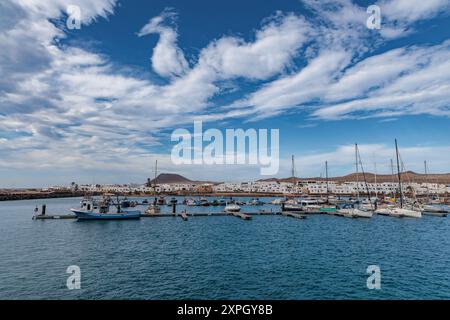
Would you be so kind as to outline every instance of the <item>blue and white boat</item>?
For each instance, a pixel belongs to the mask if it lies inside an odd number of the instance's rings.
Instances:
[[[120,205],[116,205],[116,212],[111,212],[109,203],[101,202],[97,202],[91,198],[84,198],[81,202],[81,209],[71,209],[72,212],[77,216],[78,220],[116,220],[135,219],[139,219],[141,216],[141,212],[137,210],[135,211],[126,211],[121,209]]]

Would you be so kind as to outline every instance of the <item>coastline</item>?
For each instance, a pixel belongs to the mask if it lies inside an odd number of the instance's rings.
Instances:
[[[224,193],[216,192],[209,193],[183,192],[169,192],[158,194],[150,193],[115,193],[115,195],[122,197],[145,197],[172,196],[195,197],[215,197],[219,198],[236,197],[250,197],[254,198],[277,197],[284,197],[287,195],[280,193],[230,192],[222,192]],[[104,193],[99,192],[89,193],[78,191],[51,192],[39,191],[12,191],[10,192],[4,191],[0,193],[0,202],[5,201],[33,200],[59,198],[69,198],[82,197],[88,194],[95,196],[100,196]],[[326,194],[311,194],[300,193],[296,194],[289,194],[289,197],[314,197],[312,198],[326,197]],[[329,196],[338,197],[354,197],[354,194],[329,194]],[[440,196],[444,203],[450,203],[450,194]],[[367,197],[367,194],[360,194],[364,197]],[[419,199],[426,198],[425,196],[423,197],[416,197]]]

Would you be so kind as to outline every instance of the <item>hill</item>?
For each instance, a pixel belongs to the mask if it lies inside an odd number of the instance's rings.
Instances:
[[[442,174],[428,174],[428,175],[416,173],[411,171],[409,171],[401,174],[402,181],[409,182],[426,183],[424,182],[446,184],[450,184],[450,173]],[[359,182],[363,180],[363,173],[355,174],[357,173],[352,173],[347,175],[338,177],[330,177],[329,180],[339,182],[350,182],[359,180]],[[259,180],[260,181],[269,181],[288,182],[292,183],[294,180],[299,181],[325,181],[325,178],[321,177],[301,178],[296,178],[291,177],[279,179],[274,178]],[[376,177],[376,181],[381,183],[384,182],[388,182],[397,181],[397,174],[392,175],[390,174],[386,175],[382,175],[378,174]],[[375,174],[369,172],[364,174],[367,182],[375,182]]]

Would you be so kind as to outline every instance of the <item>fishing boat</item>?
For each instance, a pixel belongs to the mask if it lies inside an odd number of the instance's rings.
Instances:
[[[219,205],[222,206],[226,206],[227,202],[226,199],[219,199]]]
[[[422,214],[425,215],[435,216],[442,217],[446,217],[448,212],[444,207],[439,205],[440,201],[439,197],[434,197],[430,198],[430,194],[428,186],[427,187],[427,204],[422,207]],[[424,161],[425,173],[425,178],[428,183],[428,168],[427,161]]]
[[[158,205],[151,204],[153,205],[149,205],[147,209],[145,210],[145,214],[150,214],[148,215],[155,214],[159,214],[161,211],[160,207],[156,206]]]
[[[219,206],[220,204],[218,200],[216,199],[211,202],[211,206]]]
[[[210,205],[209,201],[205,198],[201,198],[200,201],[200,206],[208,206]]]
[[[422,208],[422,214],[424,215],[437,216],[442,217],[446,217],[449,212],[448,211],[448,210],[443,207],[434,205],[424,205]]]
[[[230,203],[231,204],[227,204],[224,209],[225,212],[240,212],[241,208],[241,207],[236,204]]]
[[[123,211],[118,200],[115,212],[110,212],[110,205],[102,203],[98,205],[93,198],[87,198],[82,200],[80,209],[70,209],[76,215],[78,220],[116,220],[135,219],[139,219],[141,215],[141,211]]]
[[[281,205],[284,201],[285,203],[285,199],[281,198],[278,198],[273,200],[272,199],[271,204],[277,205]]]
[[[163,196],[159,196],[157,202],[158,205],[165,205],[166,203],[165,197]]]
[[[361,158],[359,152],[358,146],[359,145],[355,144],[355,156],[356,160],[355,164],[356,170],[356,185],[357,201],[351,205],[337,210],[337,213],[342,216],[352,218],[371,218],[373,215],[373,209],[368,209],[361,206],[359,191],[359,165],[361,165],[362,172],[367,192],[369,196],[369,201],[371,204],[370,194],[365,176],[364,170],[362,164]]]
[[[282,204],[282,211],[303,211],[303,207],[301,205],[297,204]]]
[[[254,198],[247,204],[255,206],[259,206],[264,204],[263,202],[258,199],[260,198]]]
[[[398,188],[400,199],[400,207],[395,207],[390,209],[388,215],[392,217],[402,217],[421,218],[422,216],[421,208],[416,203],[408,205],[404,203],[404,197],[402,187],[401,173],[400,166],[400,157],[398,147],[397,139],[395,139],[396,158],[397,166],[398,184]]]
[[[325,206],[321,206],[319,210],[319,213],[330,214],[336,214],[337,212],[337,207],[332,205],[323,205]]]
[[[198,201],[197,201],[194,199],[190,198],[185,200],[185,204],[188,206],[197,206],[199,204]]]
[[[121,207],[123,208],[127,208],[131,206],[131,202],[126,198],[124,198],[120,203]]]

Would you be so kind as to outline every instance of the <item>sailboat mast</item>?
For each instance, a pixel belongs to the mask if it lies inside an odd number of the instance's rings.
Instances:
[[[358,164],[358,148],[356,142],[355,144],[355,159],[356,177],[356,182],[357,198],[359,201],[359,181]]]
[[[377,200],[378,198],[378,193],[377,176],[377,165],[375,160],[374,162],[374,175],[375,191],[375,196]]]
[[[428,173],[427,162],[425,159],[424,163],[425,179],[426,186],[427,192],[427,202],[429,202],[429,194],[428,177]]]
[[[293,181],[294,192],[297,193],[297,187],[295,175],[295,162],[294,155],[292,155],[291,160],[291,173]]]
[[[328,203],[329,193],[329,188],[328,173],[328,163],[329,162],[325,161],[325,166],[326,182],[326,187],[327,197],[327,201]]]
[[[156,196],[156,186],[157,170],[158,162],[156,159],[155,164],[155,170],[154,185],[154,193]]]
[[[392,184],[395,183],[394,167],[393,160],[394,159],[390,159],[391,175],[391,182]],[[394,199],[395,197],[395,189],[392,189],[392,195]]]
[[[403,206],[403,196],[401,180],[400,164],[399,157],[398,146],[397,139],[395,139],[396,156],[397,164],[398,182],[399,186],[400,198],[400,203],[401,209]]]

